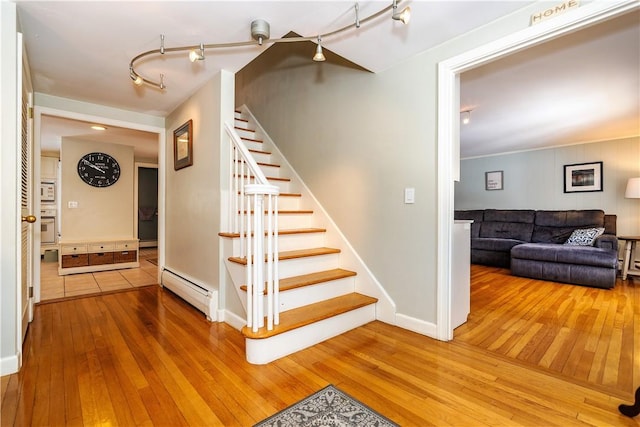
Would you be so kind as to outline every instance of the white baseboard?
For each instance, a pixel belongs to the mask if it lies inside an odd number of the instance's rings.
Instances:
[[[225,309],[223,316],[221,320],[238,330],[241,330],[246,324],[246,319],[239,316]]]
[[[20,361],[21,355],[17,354],[8,357],[0,358],[0,375],[2,376],[17,373],[19,369],[20,365]]]
[[[437,339],[437,325],[433,323],[411,317],[406,315],[400,314],[396,314],[396,321],[395,325],[402,328],[433,338]]]

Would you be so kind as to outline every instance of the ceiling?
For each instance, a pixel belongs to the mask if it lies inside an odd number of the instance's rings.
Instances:
[[[472,157],[582,143],[617,139],[640,135],[640,12],[636,11],[511,55],[461,74],[461,109],[472,109],[470,123],[461,127],[461,157]]]
[[[305,36],[312,36],[351,24],[355,21],[354,1],[93,1],[89,2],[35,1],[16,1],[35,92],[164,117],[220,70],[238,71],[269,46],[254,46],[205,52],[206,60],[190,63],[182,52],[142,61],[135,69],[145,77],[156,81],[163,72],[167,89],[162,91],[146,86],[133,86],[129,76],[129,62],[137,53],[160,48],[160,34],[164,34],[166,47],[251,40],[250,23],[257,18],[270,22],[271,38],[278,38],[292,31]],[[531,55],[527,51],[468,72],[462,76],[461,104],[474,107],[471,124],[461,130],[462,157],[525,149],[531,143],[538,147],[593,139],[593,130],[578,132],[580,119],[594,124],[593,116],[581,107],[591,101],[586,96],[596,99],[594,105],[603,106],[603,100],[615,99],[598,112],[598,129],[603,130],[602,123],[611,123],[607,116],[612,111],[629,118],[634,105],[636,135],[638,126],[638,13],[628,20],[634,25],[622,31],[608,30],[605,38],[595,43],[571,43],[555,52]],[[390,19],[390,12],[368,22],[352,32],[322,39],[324,47],[373,72],[380,72],[416,54],[533,3],[529,1],[404,1],[399,6],[411,5],[413,18],[407,27]],[[87,124],[59,118],[43,118],[41,141],[43,150],[55,151],[62,136],[81,136],[86,139],[101,138],[136,145],[136,156],[152,135],[114,128],[98,134],[88,130]],[[392,1],[359,0],[360,19],[387,7]],[[535,122],[523,125],[525,118],[534,118],[534,106],[545,111],[561,102],[572,102],[554,114],[535,116]],[[582,61],[596,56],[593,50],[604,54],[598,67]],[[562,111],[571,113],[573,132],[552,130],[567,127],[568,122]],[[534,138],[513,138],[530,132],[535,124]],[[570,66],[569,71],[550,71],[550,63],[560,68]],[[541,97],[541,93],[554,93],[555,97]],[[631,93],[636,99],[622,102]],[[616,84],[627,81],[626,89]],[[626,131],[635,124],[628,120]],[[603,76],[614,76],[603,83]]]

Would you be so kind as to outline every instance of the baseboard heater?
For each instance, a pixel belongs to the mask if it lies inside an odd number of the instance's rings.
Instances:
[[[188,279],[169,270],[164,269],[161,275],[161,285],[167,288],[193,306],[204,313],[209,321],[217,321],[216,317],[218,302],[218,292],[214,291],[208,290]]]

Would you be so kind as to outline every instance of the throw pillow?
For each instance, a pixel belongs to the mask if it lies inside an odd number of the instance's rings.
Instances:
[[[588,229],[578,229],[574,230],[568,240],[564,243],[565,245],[588,246],[592,246],[596,238],[604,233],[605,228],[590,228]]]

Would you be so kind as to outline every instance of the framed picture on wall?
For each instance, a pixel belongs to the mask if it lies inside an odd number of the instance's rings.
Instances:
[[[564,165],[564,193],[583,192],[592,192],[603,191],[603,162],[598,162]]]
[[[496,190],[503,190],[503,171],[491,171],[489,172],[485,172],[485,188],[487,191]]]
[[[178,170],[193,165],[193,137],[192,120],[189,120],[174,131],[174,170]]]

